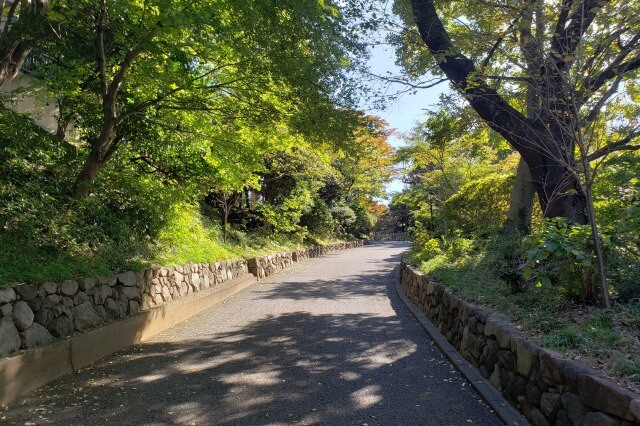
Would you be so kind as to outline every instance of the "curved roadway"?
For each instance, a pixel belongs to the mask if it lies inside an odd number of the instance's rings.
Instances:
[[[287,424],[368,425],[492,425],[502,424],[440,353],[395,295],[393,270],[407,246],[403,243],[384,243],[335,253],[309,261],[261,282],[144,343],[107,358],[84,370],[51,383],[12,405],[9,410],[0,413],[0,423],[111,424],[168,424],[283,425]]]

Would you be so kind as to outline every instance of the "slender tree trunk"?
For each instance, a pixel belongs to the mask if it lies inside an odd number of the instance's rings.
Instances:
[[[78,175],[74,184],[73,196],[77,199],[88,197],[91,184],[104,164],[98,149],[92,148],[79,174]]]
[[[228,227],[228,223],[229,207],[225,204],[224,208],[223,209],[223,242],[225,242],[226,244],[227,239]]]

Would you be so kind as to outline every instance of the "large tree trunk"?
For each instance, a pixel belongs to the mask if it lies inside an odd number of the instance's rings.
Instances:
[[[532,211],[533,203],[535,195],[535,190],[532,183],[529,168],[522,158],[520,159],[517,170],[513,189],[510,198],[510,204],[506,222],[504,227],[508,234],[516,232],[523,234],[529,234],[531,229]]]
[[[572,150],[567,149],[574,144],[562,138],[558,139],[540,118],[530,119],[514,108],[481,78],[472,61],[458,51],[453,44],[437,13],[432,0],[412,0],[414,16],[421,37],[438,62],[439,67],[453,84],[457,91],[461,93],[483,120],[494,130],[502,135],[520,154],[529,167],[532,177],[532,183],[537,193],[545,217],[564,217],[572,222],[584,224],[588,222],[585,196],[573,170]]]

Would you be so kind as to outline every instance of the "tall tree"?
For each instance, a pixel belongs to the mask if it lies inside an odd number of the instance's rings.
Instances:
[[[582,0],[506,2],[466,1],[449,2],[440,6],[441,16],[432,0],[414,0],[410,3],[398,0],[395,9],[417,23],[418,32],[403,35],[414,48],[402,50],[401,56],[424,59],[424,55],[415,46],[416,36],[425,44],[439,69],[485,122],[508,141],[521,155],[527,165],[544,214],[549,217],[561,216],[578,223],[587,223],[589,219],[585,190],[578,177],[575,153],[578,142],[599,111],[604,108],[626,79],[632,79],[640,65],[640,23],[633,11],[638,2]],[[518,91],[529,94],[529,101],[513,94]]]
[[[293,131],[316,133],[335,127],[330,124],[340,100],[348,99],[350,85],[343,72],[363,50],[340,10],[333,2],[232,1],[191,3],[178,0],[128,1],[114,0],[83,0],[57,3],[56,16],[62,16],[60,37],[47,46],[53,62],[44,76],[54,94],[65,104],[64,111],[78,117],[78,124],[89,148],[86,160],[76,180],[74,192],[77,197],[86,196],[96,175],[121,144],[135,142],[131,132],[135,126],[144,126],[163,117],[162,110],[180,110],[209,116],[210,121],[229,123],[242,121],[267,122],[287,121]],[[167,133],[175,123],[159,123]],[[320,120],[328,122],[321,128],[317,125]],[[155,120],[134,120],[144,116]]]

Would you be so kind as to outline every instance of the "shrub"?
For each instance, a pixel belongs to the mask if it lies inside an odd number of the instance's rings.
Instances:
[[[360,238],[365,237],[370,234],[374,226],[374,222],[372,216],[367,212],[366,208],[359,203],[355,203],[350,206],[355,215],[355,221],[348,227],[347,232],[351,235],[355,237]]]
[[[356,215],[350,207],[343,204],[335,204],[331,209],[331,213],[335,221],[336,226],[335,228],[338,235],[344,236],[348,236],[348,231],[353,224],[355,223],[356,219]]]
[[[334,230],[335,222],[330,210],[325,201],[318,197],[314,197],[312,205],[309,208],[301,217],[300,221],[300,225],[306,227],[310,233],[322,237],[328,237],[332,235]]]
[[[554,218],[543,222],[544,229],[542,233],[528,238],[532,248],[528,251],[526,264],[524,268],[524,277],[538,286],[546,286],[555,285],[560,286],[568,297],[581,300],[595,300],[597,293],[597,271],[595,257],[592,251],[591,230],[588,225],[568,225],[564,218]]]

